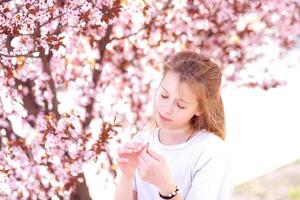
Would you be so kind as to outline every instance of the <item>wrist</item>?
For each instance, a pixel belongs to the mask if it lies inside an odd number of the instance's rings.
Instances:
[[[178,195],[179,190],[177,186],[178,185],[175,185],[175,189],[171,192],[167,194],[161,194],[159,191],[159,195],[161,199],[169,200],[172,199]],[[181,199],[180,196],[179,199]]]
[[[173,182],[169,182],[168,184],[164,184],[158,187],[159,192],[161,195],[165,195],[164,196],[169,194],[175,191],[177,186],[175,182],[171,181]]]
[[[118,168],[116,173],[117,175],[117,177],[121,178],[132,179],[134,176],[135,171],[134,173],[134,171],[132,172],[125,171],[127,172],[122,171],[120,168]]]
[[[118,182],[121,180],[126,181],[127,180],[128,181],[133,179],[134,178],[134,174],[129,174],[121,172],[123,171],[119,171],[118,170],[117,175],[115,180]]]
[[[123,173],[122,175],[121,173],[121,177],[124,179],[132,180],[134,178],[134,174],[127,174]]]

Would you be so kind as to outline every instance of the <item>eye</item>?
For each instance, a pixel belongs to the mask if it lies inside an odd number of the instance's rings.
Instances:
[[[169,98],[168,97],[161,94],[161,97],[165,99],[165,98]]]
[[[185,109],[185,107],[183,107],[178,104],[176,105],[181,109]]]

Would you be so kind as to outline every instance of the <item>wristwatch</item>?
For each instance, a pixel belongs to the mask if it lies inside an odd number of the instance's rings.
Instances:
[[[163,199],[171,199],[176,196],[179,190],[176,184],[176,188],[175,191],[174,191],[171,193],[165,196],[163,195],[159,192],[159,196]]]

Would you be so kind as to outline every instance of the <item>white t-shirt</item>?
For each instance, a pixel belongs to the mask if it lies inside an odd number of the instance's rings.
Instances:
[[[228,200],[232,191],[232,183],[229,171],[229,165],[224,141],[214,134],[201,130],[186,142],[175,145],[165,145],[161,143],[158,138],[158,132],[159,128],[155,128],[148,132],[141,132],[134,136],[131,141],[140,142],[149,142],[149,148],[163,156],[166,160],[172,176],[178,187],[180,192],[185,200]],[[133,185],[133,190],[137,191],[137,200],[155,200],[160,199],[158,190],[155,185],[146,182],[141,179],[136,170],[135,173]]]

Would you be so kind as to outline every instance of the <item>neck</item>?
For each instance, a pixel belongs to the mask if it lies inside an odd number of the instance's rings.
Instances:
[[[179,144],[185,142],[190,139],[190,138],[192,135],[192,130],[188,127],[189,128],[177,129],[168,129],[160,128],[158,133],[159,139],[162,144],[169,145],[174,145]]]

